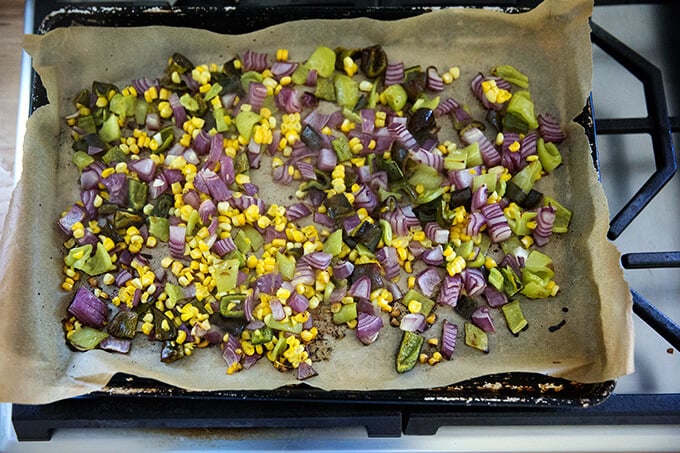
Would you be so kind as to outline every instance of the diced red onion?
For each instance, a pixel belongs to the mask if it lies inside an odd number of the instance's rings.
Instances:
[[[487,203],[488,197],[488,190],[485,184],[482,184],[473,194],[471,204],[471,209],[474,211],[478,210]]]
[[[248,89],[247,101],[255,112],[259,112],[263,105],[264,105],[264,101],[268,93],[267,88],[263,83],[257,82],[250,82]]]
[[[482,293],[486,287],[487,283],[485,277],[483,273],[480,269],[474,268],[466,268],[461,273],[464,285],[466,292],[469,297],[474,297]]]
[[[286,208],[286,215],[289,221],[294,221],[308,216],[312,214],[312,210],[303,202],[300,202],[293,204]]]
[[[431,66],[427,68],[426,75],[426,86],[429,90],[437,92],[442,91],[444,87],[444,84],[442,79],[438,72],[436,67]]]
[[[422,253],[421,258],[426,264],[433,266],[439,266],[444,262],[443,249],[441,244],[439,244],[434,247],[430,249],[427,249]]]
[[[329,228],[331,228],[335,227],[335,222],[331,217],[324,213],[321,213],[317,211],[316,210],[313,214],[313,218],[314,222],[320,225],[325,226]]]
[[[439,273],[434,267],[429,267],[419,273],[416,277],[416,283],[421,292],[427,297],[432,297],[435,293],[441,282],[441,278]]]
[[[336,167],[337,163],[337,155],[332,149],[328,148],[321,148],[318,153],[317,166],[320,170],[328,172],[332,171]],[[359,168],[364,168],[363,166]]]
[[[236,245],[231,237],[225,237],[227,238],[222,238],[216,241],[213,245],[211,249],[212,251],[221,257],[235,250],[236,250]]]
[[[142,94],[152,87],[160,88],[160,84],[159,79],[153,78],[141,77],[143,78],[133,79],[130,84],[134,87],[138,94]]]
[[[282,110],[287,113],[296,113],[302,111],[302,105],[300,95],[294,88],[288,87],[283,87],[275,96],[275,100],[278,107]]]
[[[361,223],[361,218],[355,213],[348,216],[343,219],[343,228],[345,232],[350,236],[354,231]]]
[[[402,317],[399,327],[402,331],[419,332],[424,331],[426,325],[426,321],[425,316],[421,313],[408,313]]]
[[[261,72],[269,67],[268,58],[268,54],[264,53],[260,53],[249,49],[250,50],[245,51],[241,59],[244,72],[253,71]]]
[[[371,289],[371,281],[369,277],[365,275],[362,275],[353,282],[348,291],[350,295],[357,298],[370,299]]]
[[[208,225],[212,216],[216,215],[217,209],[214,203],[211,199],[205,199],[200,205],[198,210],[202,225]]]
[[[447,98],[440,102],[434,110],[435,117],[440,117],[444,115],[448,114],[452,112],[456,109],[460,107],[460,105],[455,99],[451,98]]]
[[[453,355],[455,351],[458,329],[457,325],[450,322],[448,320],[444,320],[442,326],[442,334],[440,350],[442,356],[448,360],[450,360]]]
[[[537,246],[541,247],[547,244],[552,233],[553,226],[556,216],[556,210],[552,205],[538,208],[538,213],[536,217],[536,227],[533,232],[532,236]]]
[[[492,318],[488,307],[484,306],[480,306],[472,312],[471,319],[472,323],[481,329],[486,332],[494,332],[495,330]]]
[[[375,255],[379,262],[387,279],[391,280],[400,275],[400,269],[397,252],[395,248],[390,246],[384,246],[376,251]]]
[[[272,73],[276,78],[280,79],[286,76],[291,76],[295,71],[300,64],[296,62],[282,61],[277,60],[272,64],[270,69]]]
[[[220,158],[220,168],[219,173],[220,177],[224,180],[227,185],[233,184],[235,180],[234,166],[233,159],[229,156],[223,154]]]
[[[357,320],[356,333],[358,339],[363,343],[367,345],[372,343],[377,339],[380,330],[383,326],[382,318],[374,314],[363,312],[359,312]]]
[[[269,306],[271,310],[272,317],[277,321],[282,321],[286,316],[283,306],[281,302],[278,298],[273,298],[269,300]]]
[[[316,69],[313,69],[308,72],[305,82],[303,83],[308,86],[316,86],[318,77],[318,73]]]
[[[493,308],[496,308],[508,303],[508,299],[505,293],[500,291],[488,284],[483,293],[483,295],[486,300],[488,305]]]
[[[485,165],[488,167],[492,167],[501,163],[501,156],[493,144],[478,127],[471,127],[462,131],[461,135],[461,139],[465,144],[469,145],[473,143],[478,143],[481,155]]]
[[[176,92],[173,92],[168,98],[168,102],[172,108],[174,121],[177,126],[181,127],[187,119],[186,111],[181,103],[180,99]]]
[[[201,198],[199,194],[196,190],[189,189],[182,195],[182,199],[184,203],[191,206],[195,209],[199,209],[201,204]]]
[[[300,259],[300,263],[305,263],[315,269],[324,270],[329,266],[333,256],[329,253],[318,251],[303,255]]]
[[[387,87],[393,85],[400,84],[404,79],[404,63],[400,61],[401,62],[392,62],[388,63],[384,75],[384,86]]]
[[[230,367],[237,363],[241,361],[242,354],[236,351],[241,350],[241,345],[237,335],[229,334],[227,341],[224,345],[223,353],[223,357],[228,367]]]
[[[178,225],[169,225],[169,249],[170,253],[173,258],[184,258],[185,244],[186,227]]]
[[[161,125],[161,121],[159,113],[154,112],[148,112],[145,119],[145,127],[150,131],[156,131],[160,130]]]
[[[299,170],[301,178],[308,181],[317,179],[316,173],[314,171],[314,166],[309,162],[301,160],[294,165]]]
[[[110,352],[114,352],[119,353],[126,354],[130,351],[131,345],[131,340],[127,339],[116,338],[110,335],[99,343],[98,347],[103,350]]]
[[[217,202],[229,200],[232,198],[232,191],[227,186],[224,180],[219,177],[215,172],[207,168],[202,168],[196,175],[195,179],[201,178],[205,184],[211,197]],[[196,189],[200,189],[196,185]]]
[[[392,121],[388,126],[388,130],[393,139],[401,144],[408,149],[415,149],[418,145],[416,140],[411,133],[407,128],[405,124]]]
[[[264,200],[251,196],[244,194],[237,198],[235,197],[228,200],[231,206],[240,210],[244,211],[252,205],[257,205],[260,215],[264,215],[266,210],[266,206]]]
[[[316,279],[314,269],[312,266],[307,263],[300,261],[297,262],[295,270],[293,279],[291,280],[291,284],[296,287],[300,284],[313,285]]]
[[[274,168],[272,176],[274,181],[280,184],[285,185],[289,184],[293,181],[293,177],[289,171],[290,165],[282,165]]]
[[[359,191],[355,195],[354,206],[358,208],[365,208],[369,213],[373,211],[378,204],[378,199],[376,195],[370,188],[367,184],[359,184]]]
[[[448,243],[449,237],[449,230],[440,226],[437,222],[429,222],[425,225],[424,229],[426,236],[435,244],[444,244]]]
[[[87,287],[83,286],[78,289],[73,300],[68,308],[68,312],[84,324],[91,327],[100,328],[106,323],[108,317],[109,311],[108,305],[94,295]]]
[[[486,218],[482,212],[477,211],[470,214],[468,218],[468,222],[466,226],[466,234],[469,236],[475,236],[479,233],[481,229],[486,223]]]
[[[363,133],[372,134],[375,129],[375,109],[367,109],[360,110],[360,115],[362,120],[361,123],[361,130]]]
[[[308,113],[302,121],[302,125],[307,125],[311,127],[316,131],[321,131],[327,124],[330,118],[330,114],[325,113],[320,110],[322,109],[315,109]]]
[[[152,200],[156,198],[166,191],[170,187],[166,180],[164,174],[159,174],[149,185],[149,196]]]
[[[520,151],[522,163],[521,167],[527,164],[527,157],[538,154],[536,148],[538,135],[534,130],[525,136],[521,141]]]
[[[341,280],[345,279],[351,275],[354,269],[354,265],[352,262],[343,260],[336,263],[333,267],[333,275],[337,280]]]
[[[546,142],[561,143],[566,137],[566,136],[555,117],[548,113],[542,113],[537,116],[537,120],[539,125],[539,132],[541,136]]]
[[[114,284],[119,288],[124,286],[126,282],[132,279],[133,277],[132,273],[127,269],[120,269],[122,270],[118,272],[115,277]]]
[[[101,178],[101,170],[100,170],[92,165],[90,165],[82,170],[80,177],[80,186],[82,190],[85,190],[97,188]]]
[[[192,148],[200,155],[204,155],[208,153],[210,149],[211,141],[211,137],[209,133],[204,129],[200,129],[197,135],[193,139],[192,144]]]
[[[128,200],[128,188],[127,175],[123,173],[114,173],[103,179],[102,182],[108,191],[109,193],[109,202],[121,206],[127,206]]]
[[[489,235],[493,243],[498,243],[506,240],[512,236],[512,231],[509,226],[504,214],[499,203],[491,203],[480,208],[485,217]]]
[[[72,228],[75,223],[79,222],[84,224],[87,217],[87,214],[85,208],[79,204],[73,204],[67,213],[62,217],[58,220],[58,224],[62,231],[71,237],[73,230]]]
[[[300,295],[297,291],[293,291],[287,300],[286,305],[290,307],[294,313],[301,313],[305,311],[309,308],[309,301],[305,295],[301,294]]]
[[[412,152],[411,157],[417,162],[424,164],[433,168],[441,172],[444,168],[444,158],[439,154],[434,153],[423,148],[419,148],[418,150]]]
[[[269,294],[273,295],[282,286],[283,282],[281,274],[277,272],[271,272],[266,274],[265,274],[256,279],[252,285],[260,293]]]
[[[305,380],[318,375],[318,374],[311,365],[303,361],[304,362],[300,362],[296,370],[296,380]]]
[[[474,176],[479,175],[481,171],[481,167],[471,167],[473,168],[459,170],[449,171],[448,174],[449,179],[455,186],[458,190],[472,186]]]

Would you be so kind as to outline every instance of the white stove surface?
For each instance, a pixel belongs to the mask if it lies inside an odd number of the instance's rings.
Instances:
[[[81,451],[115,452],[126,451],[213,451],[217,450],[300,451],[371,451],[382,452],[433,451],[532,452],[536,451],[625,452],[680,451],[680,425],[564,426],[443,427],[433,436],[403,436],[399,438],[368,438],[364,428],[344,428],[316,430],[266,429],[123,430],[115,429],[57,430],[49,442],[17,442],[11,423],[10,404],[0,404],[0,452]],[[626,5],[596,7],[593,20],[660,68],[663,72],[670,115],[678,115],[678,85],[679,69],[667,50],[678,47],[677,37],[671,38],[670,5]],[[610,204],[610,210],[614,215],[654,170],[650,138],[645,135],[607,136],[599,135],[598,142],[602,182]],[[654,331],[636,317],[636,373],[618,380],[616,393],[680,393],[680,351],[676,351]],[[680,250],[680,236],[675,233],[680,222],[680,177],[676,176],[615,242],[621,252],[666,251]],[[646,116],[641,83],[594,45],[593,101],[595,118]],[[680,286],[680,269],[656,269],[652,270],[625,270],[625,276],[631,286],[674,320],[680,320],[680,306],[677,302]],[[661,32],[659,22],[665,20],[666,32]],[[27,111],[21,110],[21,125]]]

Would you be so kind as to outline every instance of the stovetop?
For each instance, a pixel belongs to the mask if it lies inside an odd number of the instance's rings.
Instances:
[[[282,440],[296,449],[341,451],[345,450],[402,451],[486,450],[499,451],[546,451],[551,449],[581,451],[615,451],[624,448],[630,451],[678,451],[680,443],[680,331],[674,322],[680,321],[680,307],[677,297],[680,292],[679,264],[680,236],[676,233],[680,218],[680,179],[674,174],[677,161],[673,144],[677,143],[680,65],[672,53],[679,45],[673,22],[678,16],[679,5],[660,2],[597,1],[593,16],[593,106],[601,182],[609,201],[612,218],[610,237],[624,255],[624,274],[634,292],[635,308],[635,373],[618,379],[613,396],[603,404],[586,410],[534,412],[468,410],[446,411],[416,411],[403,419],[396,413],[403,427],[400,439],[369,439],[365,427],[314,429],[260,427],[248,430],[136,430],[123,440],[116,429],[56,430],[50,445],[77,449],[84,438],[100,439],[114,449],[151,442],[162,450],[226,448],[247,449],[253,444],[263,450],[279,449]],[[31,447],[46,443],[9,443],[13,451],[32,451]],[[364,6],[392,6],[392,2],[360,3]],[[635,195],[638,191],[645,192],[641,200]],[[521,1],[510,1],[509,5],[521,5]],[[243,0],[243,7],[255,3]],[[260,5],[282,2],[255,2]],[[437,433],[427,437],[412,435]],[[646,195],[657,193],[647,201]],[[3,446],[0,429],[0,451]]]

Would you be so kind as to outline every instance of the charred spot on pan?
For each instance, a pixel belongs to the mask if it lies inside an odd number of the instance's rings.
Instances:
[[[552,333],[556,332],[557,331],[563,327],[566,323],[566,320],[563,319],[563,320],[558,323],[558,324],[548,327],[548,331]]]

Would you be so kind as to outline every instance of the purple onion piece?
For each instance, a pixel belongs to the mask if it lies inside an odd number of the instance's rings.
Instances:
[[[333,256],[332,254],[319,251],[317,251],[302,256],[299,262],[308,264],[310,266],[315,269],[324,270],[329,266]]]
[[[441,305],[447,305],[450,307],[454,307],[458,304],[458,300],[460,297],[461,290],[463,287],[463,278],[458,274],[451,276],[447,274],[442,281],[442,284],[439,290],[439,295],[437,298],[437,302]]]
[[[482,293],[486,287],[487,283],[485,277],[483,273],[480,269],[472,268],[466,268],[461,274],[463,279],[463,283],[467,294],[470,297],[474,297]]]
[[[419,273],[416,277],[416,283],[421,292],[427,297],[432,297],[435,293],[437,289],[441,282],[441,278],[438,271],[434,267],[429,267]]]
[[[293,291],[286,301],[286,305],[290,307],[294,313],[301,313],[306,311],[309,307],[309,301],[305,295],[301,294],[300,295],[297,291]]]
[[[304,380],[319,375],[312,366],[305,362],[300,362],[296,370],[296,380]]]
[[[495,308],[499,307],[508,303],[508,299],[505,293],[500,291],[488,284],[483,293],[484,298],[486,299],[487,303],[490,307]]]
[[[471,316],[471,320],[475,325],[481,329],[486,332],[495,332],[493,321],[488,307],[484,306],[481,306],[474,310]]]
[[[425,316],[421,313],[408,313],[402,317],[399,327],[402,331],[423,332],[425,328],[426,324],[426,320]]]
[[[336,263],[333,267],[333,276],[338,280],[343,280],[350,276],[354,269],[354,265],[352,262],[343,260]]]
[[[427,264],[431,266],[438,266],[444,262],[443,249],[440,243],[438,245],[430,249],[425,250],[421,255],[421,259]]]
[[[512,236],[512,231],[509,226],[506,218],[499,203],[491,203],[480,208],[485,217],[489,235],[493,243],[497,243],[502,242],[508,239]]]
[[[551,206],[546,206],[538,209],[538,214],[536,218],[536,227],[533,232],[532,236],[537,246],[541,247],[547,244],[552,234],[552,230],[556,216],[556,209]]]
[[[442,327],[442,334],[440,351],[442,355],[449,361],[455,352],[457,335],[458,333],[458,326],[444,319]]]
[[[91,292],[87,287],[80,287],[76,293],[71,303],[68,308],[68,312],[85,325],[101,329],[107,320],[109,312],[108,306]]]
[[[358,339],[363,343],[367,345],[372,343],[377,339],[380,330],[383,326],[382,318],[376,315],[364,312],[359,312],[357,320],[356,333]]]
[[[128,339],[120,339],[109,335],[109,336],[100,342],[98,346],[100,349],[105,350],[109,352],[113,352],[117,353],[126,354],[130,351],[132,341]]]
[[[365,275],[362,275],[353,282],[348,291],[350,295],[357,298],[370,299],[371,289],[371,278]]]
[[[283,306],[282,302],[277,298],[272,298],[269,302],[269,306],[271,310],[271,314],[273,318],[277,321],[282,321],[286,316]]]

